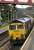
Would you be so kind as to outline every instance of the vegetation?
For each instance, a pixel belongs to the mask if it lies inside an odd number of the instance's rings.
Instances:
[[[15,18],[14,15],[15,14],[14,10],[15,12],[14,5],[10,4],[0,4],[0,10],[1,8],[0,14],[1,12],[2,21],[8,22],[7,21],[9,22],[11,20],[12,22],[13,18]]]

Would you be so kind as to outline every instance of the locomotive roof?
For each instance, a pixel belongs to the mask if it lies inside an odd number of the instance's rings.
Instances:
[[[22,22],[26,22],[32,19],[29,18],[27,17],[23,18],[20,18],[15,20]]]

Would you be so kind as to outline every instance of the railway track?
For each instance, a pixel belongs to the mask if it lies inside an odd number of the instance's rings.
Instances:
[[[0,50],[10,50],[10,43],[9,38],[7,34],[7,30],[5,33],[4,31],[1,35],[0,33]]]
[[[33,44],[34,40],[33,41],[34,37],[34,34],[33,36],[34,32],[34,26],[30,34],[29,39],[27,38],[25,42],[22,46],[13,46],[10,42],[9,38],[6,34],[5,37],[2,38],[3,34],[0,38],[1,38],[0,45],[0,50],[27,50],[31,49],[29,50],[34,49],[33,47],[34,45],[33,46],[34,42]],[[32,44],[32,49],[31,47]],[[27,47],[28,45],[28,49]],[[32,38],[33,38],[33,39],[32,40]],[[28,39],[28,40],[27,41],[27,39]],[[31,44],[31,45],[30,46],[30,44]]]

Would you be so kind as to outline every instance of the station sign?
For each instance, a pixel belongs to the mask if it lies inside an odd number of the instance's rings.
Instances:
[[[26,4],[24,3],[28,4],[29,0],[15,0],[15,3],[19,4],[17,3],[24,4],[22,3]]]
[[[0,0],[0,1],[1,1],[2,0]]]
[[[34,0],[4,0],[0,0],[1,3],[15,3],[13,4],[18,3],[16,4],[20,3],[18,4],[23,3],[25,4],[26,2],[26,4],[31,3],[28,1],[32,1],[31,2],[34,3]]]
[[[2,0],[0,0],[0,1],[1,1]]]
[[[32,3],[34,3],[34,0],[32,0]]]
[[[2,0],[0,0],[0,3],[2,3]]]
[[[14,0],[2,0],[6,3],[14,3]]]
[[[18,0],[18,2],[28,2],[28,0]]]
[[[10,2],[15,0],[3,0],[5,1],[9,1]]]
[[[34,0],[15,0],[15,4],[16,2],[17,4],[19,3],[23,3],[26,4],[24,3],[29,4],[33,4],[34,2]]]

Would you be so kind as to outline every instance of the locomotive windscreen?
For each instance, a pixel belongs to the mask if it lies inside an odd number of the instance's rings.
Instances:
[[[9,29],[13,30],[16,29],[16,25],[11,25],[10,24]]]

